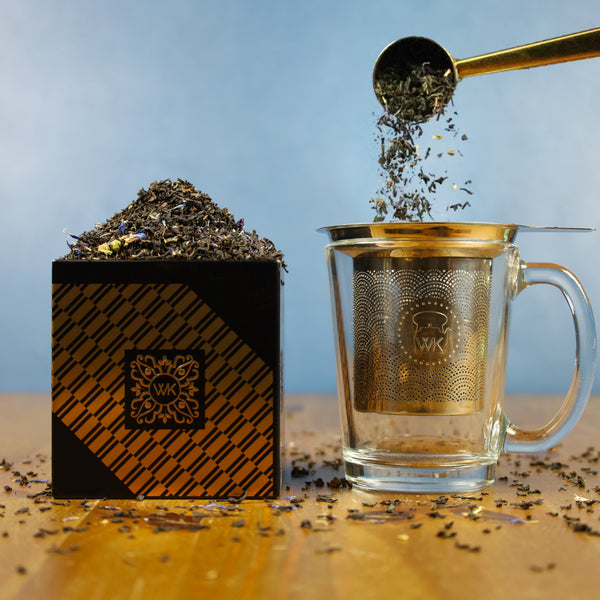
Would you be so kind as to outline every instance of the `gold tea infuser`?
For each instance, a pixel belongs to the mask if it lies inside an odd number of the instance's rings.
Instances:
[[[380,82],[391,77],[402,79],[402,72],[407,72],[412,68],[427,64],[435,70],[447,74],[453,82],[455,88],[459,80],[470,76],[535,67],[600,56],[600,27],[580,32],[469,58],[463,59],[454,59],[446,49],[431,39],[413,36],[400,39],[387,46],[378,57],[373,72],[373,83],[378,100],[384,105],[384,99],[377,92]]]

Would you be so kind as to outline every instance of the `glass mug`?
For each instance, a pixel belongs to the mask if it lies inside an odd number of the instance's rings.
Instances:
[[[343,457],[347,479],[362,489],[434,493],[474,490],[493,484],[498,456],[503,452],[538,452],[552,447],[573,428],[584,408],[591,391],[595,360],[595,323],[588,297],[574,274],[556,264],[526,263],[520,259],[515,237],[520,230],[544,231],[549,229],[513,225],[465,223],[376,223],[325,227],[331,241],[326,248],[332,296],[336,342],[338,390],[343,436]],[[570,388],[557,415],[546,425],[534,431],[523,430],[511,423],[503,412],[508,324],[512,300],[527,287],[543,282],[560,288],[571,310],[576,334],[575,369]]]

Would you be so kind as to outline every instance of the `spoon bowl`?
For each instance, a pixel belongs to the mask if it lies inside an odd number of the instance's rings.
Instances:
[[[373,83],[377,99],[385,106],[386,100],[381,93],[382,84],[391,79],[401,81],[417,68],[426,65],[435,72],[450,78],[454,86],[449,86],[452,92],[460,80],[465,77],[489,73],[528,68],[600,56],[600,27],[580,32],[465,59],[454,59],[445,48],[431,39],[413,36],[400,39],[387,46],[378,57],[373,72]]]

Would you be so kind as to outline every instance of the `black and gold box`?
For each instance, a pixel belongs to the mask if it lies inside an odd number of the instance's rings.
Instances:
[[[52,263],[52,478],[55,498],[225,498],[229,497],[268,498],[280,494],[281,348],[281,264],[276,261],[78,261],[60,260]]]

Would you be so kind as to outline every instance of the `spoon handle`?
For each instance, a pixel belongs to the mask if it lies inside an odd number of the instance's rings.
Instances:
[[[567,35],[470,58],[455,60],[456,71],[459,79],[470,76],[512,70],[528,68],[600,56],[600,27],[576,33]]]

